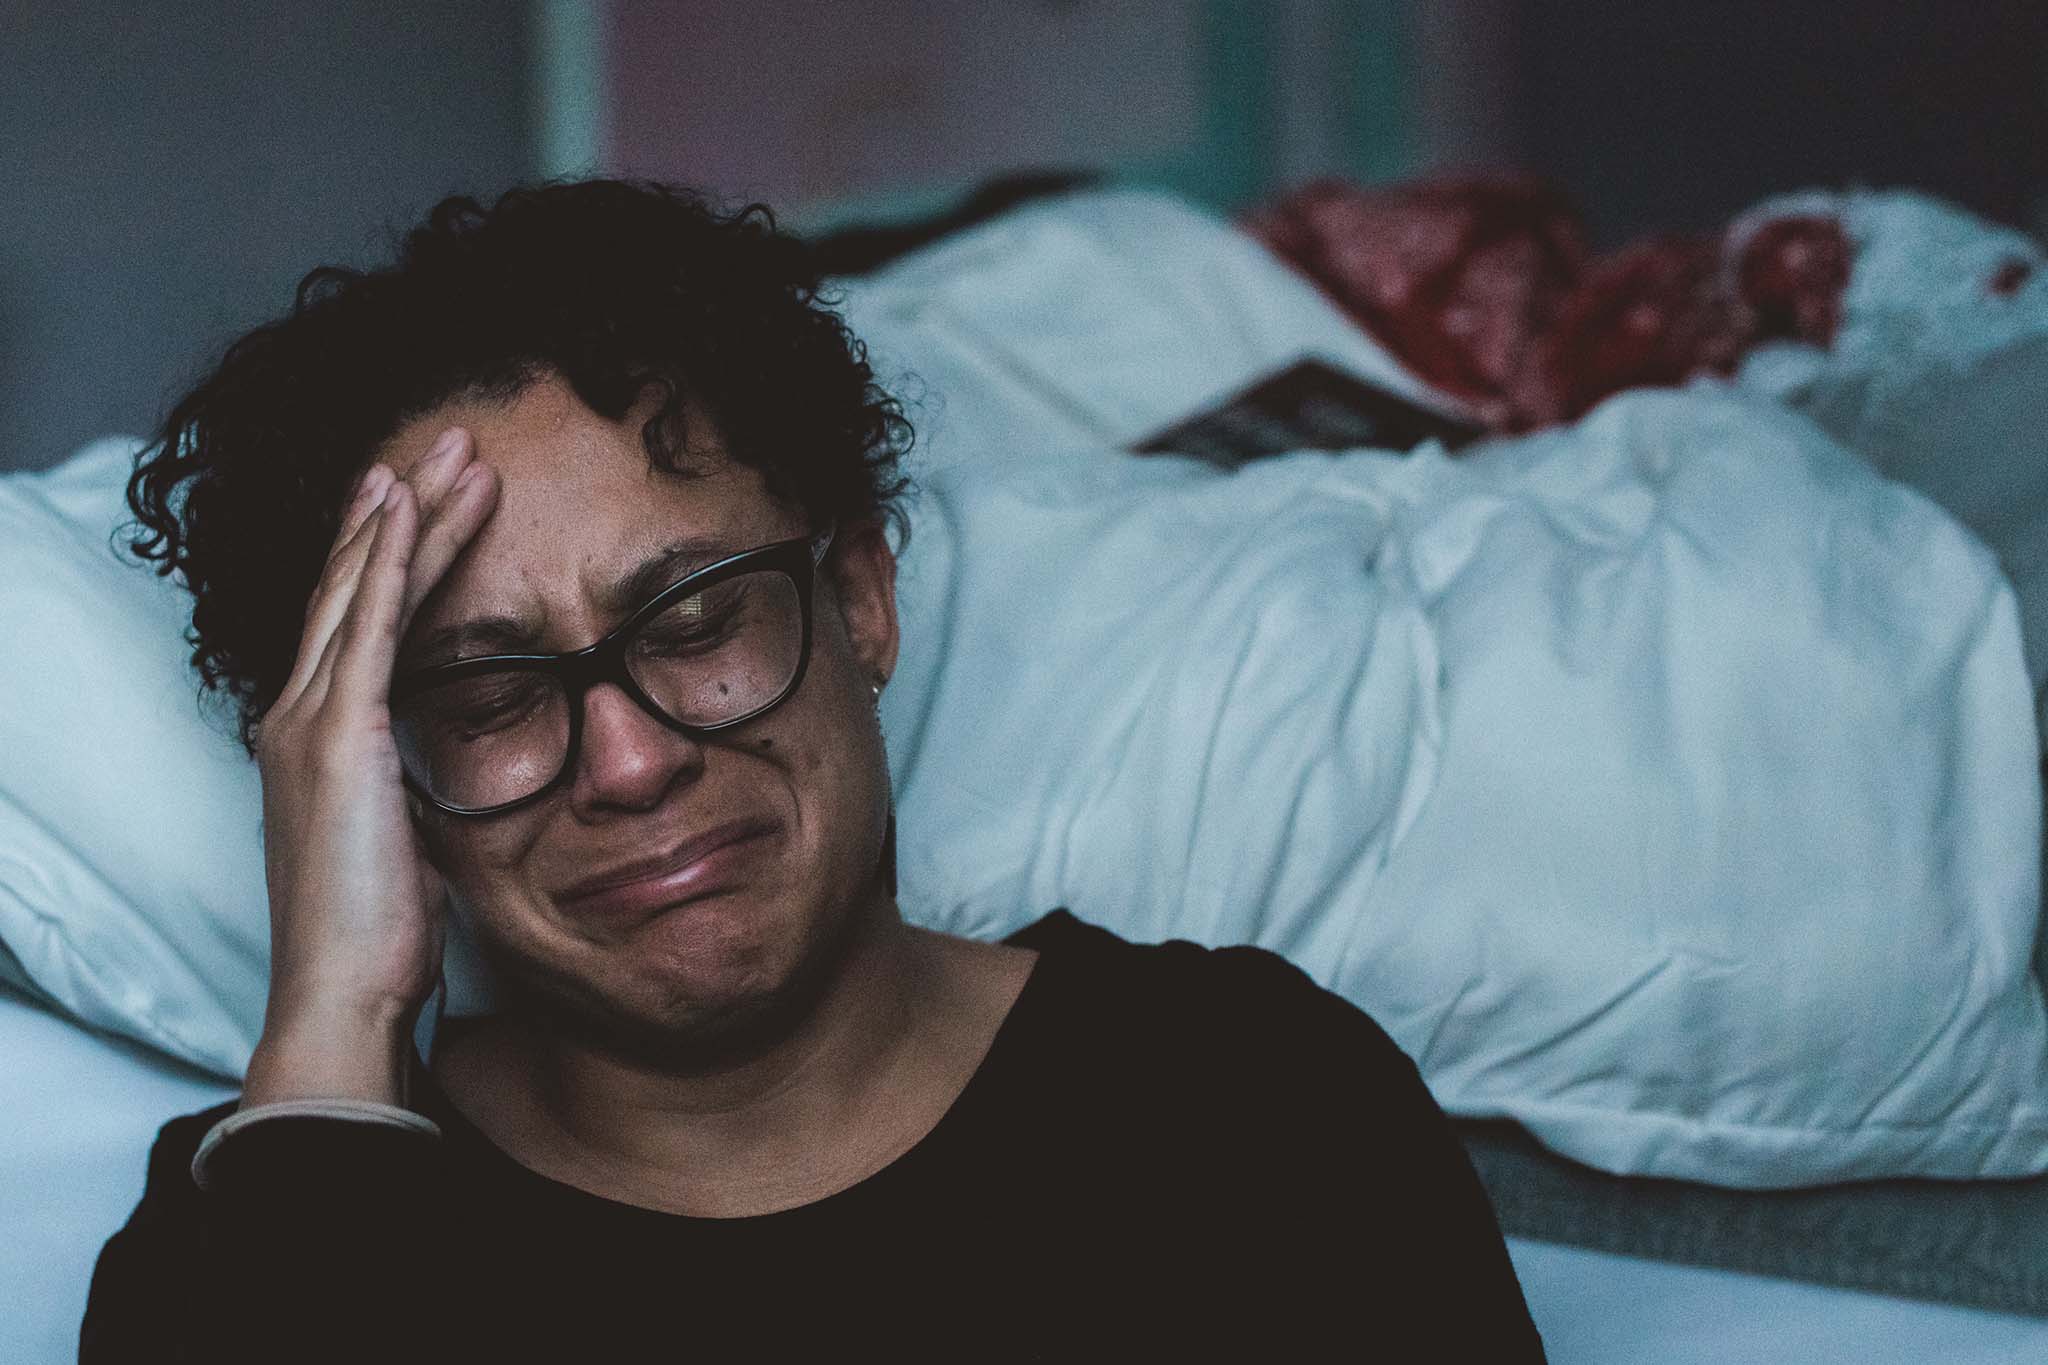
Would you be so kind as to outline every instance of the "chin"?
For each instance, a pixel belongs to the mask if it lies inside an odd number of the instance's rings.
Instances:
[[[630,938],[602,948],[599,962],[564,971],[565,964],[520,963],[512,972],[523,983],[518,1006],[555,1028],[603,1051],[672,1069],[703,1070],[738,1064],[779,1042],[809,1014],[830,984],[850,942],[851,915],[811,919],[785,927],[741,895],[717,895],[670,910],[641,926]]]

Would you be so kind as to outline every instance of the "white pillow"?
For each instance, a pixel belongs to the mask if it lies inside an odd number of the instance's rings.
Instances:
[[[1749,216],[1757,222],[1785,213],[1821,213],[1839,218],[1855,250],[1838,335],[1827,350],[1787,344],[1761,349],[1746,361],[1739,381],[1804,412],[1891,478],[1910,484],[1939,502],[1988,544],[2017,589],[2024,643],[2041,714],[2048,717],[2048,253],[2033,239],[1926,196],[1900,191],[1801,194],[1767,202]]]
[[[937,927],[992,936],[1058,904],[1134,938],[1258,943],[1285,953],[1387,1026],[1452,1113],[1517,1118],[1554,1149],[1601,1168],[1764,1188],[1891,1175],[2012,1176],[2048,1169],[2048,1021],[2028,963],[2038,902],[2039,789],[2012,594],[1983,548],[1925,499],[1881,480],[1807,422],[1766,403],[1707,389],[1619,398],[1576,427],[1453,463],[1437,452],[1282,457],[1226,474],[1192,461],[1096,452],[992,471],[958,467],[930,478],[899,579],[905,653],[884,705],[899,806],[900,877],[906,910]]]
[[[841,283],[845,316],[869,349],[881,383],[906,399],[918,434],[913,469],[926,472],[966,461],[985,468],[1038,461],[1049,448],[1129,447],[1304,357],[1315,356],[1404,397],[1456,417],[1461,406],[1413,377],[1299,275],[1247,235],[1169,195],[1137,190],[1106,190],[1039,203],[917,252],[873,276]]]
[[[0,477],[0,725],[0,935],[37,986],[86,1023],[132,1037],[223,1075],[240,1075],[260,1026],[267,975],[268,932],[256,773],[225,723],[202,715],[183,637],[192,610],[189,594],[116,552],[114,532],[125,517],[122,494],[138,442],[114,439],[95,443],[52,471]]]
[[[233,1094],[227,1085],[130,1044],[84,1032],[42,1009],[0,994],[0,1112],[8,1116],[0,1149],[0,1207],[7,1211],[7,1237],[0,1241],[0,1284],[6,1285],[6,1307],[0,1314],[0,1359],[15,1365],[56,1365],[77,1360],[80,1330],[95,1262],[109,1235],[129,1217],[143,1191],[151,1146],[159,1127],[171,1117],[217,1104]]]

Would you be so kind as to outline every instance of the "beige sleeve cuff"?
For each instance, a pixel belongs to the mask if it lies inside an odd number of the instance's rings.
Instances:
[[[228,1115],[213,1126],[198,1145],[191,1166],[194,1182],[202,1189],[209,1188],[207,1165],[220,1146],[239,1132],[270,1119],[292,1117],[336,1119],[409,1130],[431,1138],[439,1138],[442,1132],[432,1121],[413,1111],[373,1101],[345,1099],[294,1099],[261,1104]]]

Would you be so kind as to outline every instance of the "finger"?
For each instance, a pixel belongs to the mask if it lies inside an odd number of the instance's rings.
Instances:
[[[463,428],[444,429],[402,480],[385,462],[375,461],[360,479],[321,580],[308,604],[307,618],[293,672],[280,695],[280,703],[298,700],[315,674],[333,636],[345,614],[369,552],[370,537],[363,534],[371,519],[382,507],[384,496],[395,482],[408,481],[422,499],[438,499],[462,472],[472,439]]]
[[[397,645],[408,567],[415,547],[419,512],[410,486],[400,480],[387,495],[373,543],[349,607],[328,646],[314,686],[326,682],[319,704],[330,700],[351,707],[386,706]]]
[[[376,461],[361,476],[355,488],[349,504],[345,509],[341,524],[330,554],[330,558],[352,539],[380,504],[384,493],[395,476],[389,465]]]
[[[440,432],[426,454],[409,469],[404,479],[412,488],[422,514],[431,514],[469,463],[472,441],[468,431],[459,427],[449,427]]]
[[[382,461],[374,462],[361,478],[335,546],[307,608],[307,617],[294,667],[275,705],[297,704],[311,689],[315,678],[325,678],[324,664],[337,631],[347,612],[369,556],[372,536],[366,533],[373,518],[382,510],[386,493],[398,482],[408,482],[418,496],[439,501],[464,471],[472,442],[467,430],[445,428],[402,480]]]
[[[318,709],[330,692],[335,671],[348,646],[349,621],[360,609],[359,602],[364,582],[378,553],[389,553],[391,542],[391,504],[399,495],[397,481],[366,527],[363,549],[355,575],[337,595],[339,605],[334,623],[317,654],[312,655],[306,679],[297,696],[296,706],[306,710]]]
[[[367,471],[350,518],[353,522],[344,543],[339,541],[331,557],[336,583],[359,575],[361,557],[367,554],[367,539],[357,539],[369,515],[381,507],[383,496],[394,482],[404,481],[412,486],[419,508],[430,511],[463,472],[468,461],[471,438],[462,428],[447,428],[402,479],[388,466],[378,461]],[[345,600],[326,614],[325,627],[313,643],[322,648],[346,605]],[[352,554],[358,558],[352,563],[347,557]]]
[[[318,669],[319,661],[347,609],[381,519],[382,505],[374,506],[346,543],[336,547],[306,608],[306,617],[293,667],[271,710],[296,705]]]
[[[346,611],[366,561],[382,509],[381,495],[332,551],[306,609],[306,617],[294,666],[278,699],[277,705],[289,704],[301,696],[325,648]],[[395,479],[387,473],[376,485],[388,491]]]
[[[496,506],[499,487],[495,471],[479,462],[470,462],[423,525],[412,555],[398,628],[402,640],[419,607],[488,520]]]

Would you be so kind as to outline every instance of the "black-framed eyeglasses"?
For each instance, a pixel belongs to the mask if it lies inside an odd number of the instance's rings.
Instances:
[[[810,654],[814,579],[835,535],[832,527],[817,536],[782,541],[732,555],[672,583],[593,645],[566,654],[480,656],[416,670],[394,679],[389,700],[405,786],[438,810],[463,817],[499,814],[538,800],[573,772],[579,750],[586,693],[599,683],[611,683],[667,727],[692,738],[717,733],[756,719],[788,699],[801,683]]]

